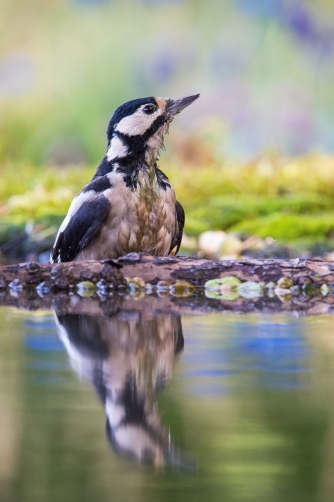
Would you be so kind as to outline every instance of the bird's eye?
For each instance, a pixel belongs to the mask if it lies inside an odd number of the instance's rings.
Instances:
[[[143,111],[145,114],[150,115],[154,113],[156,109],[156,107],[154,105],[150,104],[144,106]]]

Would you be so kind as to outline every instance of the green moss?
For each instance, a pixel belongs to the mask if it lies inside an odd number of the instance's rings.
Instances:
[[[323,238],[328,238],[334,235],[334,213],[330,212],[323,212],[321,213],[307,215],[299,214],[282,214],[276,213],[260,218],[255,218],[247,221],[243,221],[231,228],[235,231],[244,232],[254,235],[254,234],[264,238],[269,236],[275,239],[286,241],[293,241],[299,239],[312,238],[316,240]]]
[[[294,245],[297,250],[313,249],[317,255],[318,249],[323,251],[325,241],[328,251],[334,248],[334,157],[324,156],[311,156],[292,160],[261,161],[257,163],[240,164],[224,163],[220,165],[210,164],[199,169],[188,165],[181,165],[177,159],[172,162],[165,158],[161,163],[161,168],[169,175],[179,200],[185,208],[186,216],[185,232],[195,236],[207,230],[222,230],[241,233],[245,235],[257,235],[263,238],[270,237]],[[29,221],[42,223],[45,228],[53,225],[58,226],[65,215],[73,198],[91,178],[96,166],[58,168],[35,166],[28,164],[14,165],[8,161],[0,167],[3,182],[0,186],[0,202],[1,220],[4,226],[22,225]],[[6,231],[0,228],[3,241]]]
[[[240,224],[241,228],[243,221],[255,220],[275,213],[285,215],[298,214],[308,214],[313,212],[330,209],[333,204],[331,199],[327,196],[322,196],[315,194],[302,193],[287,196],[274,198],[253,196],[242,196],[238,195],[234,197],[228,196],[213,197],[206,206],[195,207],[190,203],[186,204],[186,211],[189,216],[187,220],[187,231],[196,235],[208,229],[217,230],[221,229],[228,230]],[[240,231],[249,231],[246,228]]]

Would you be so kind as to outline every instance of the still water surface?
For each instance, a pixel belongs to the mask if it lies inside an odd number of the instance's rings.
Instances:
[[[300,317],[284,314],[211,315],[182,317],[162,313],[149,317],[133,311],[122,311],[112,316],[72,315],[55,315],[48,311],[26,312],[4,307],[0,311],[0,502],[93,501],[196,501],[200,502],[237,501],[334,501],[334,351],[333,320],[332,316]]]

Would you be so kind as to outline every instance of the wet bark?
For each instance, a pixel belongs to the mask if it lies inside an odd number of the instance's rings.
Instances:
[[[334,262],[326,262],[319,260],[303,260],[299,259],[289,260],[270,259],[214,260],[201,259],[189,257],[155,257],[143,254],[131,253],[117,260],[75,262],[55,264],[41,264],[33,262],[0,267],[0,288],[4,289],[14,281],[23,285],[34,286],[44,282],[57,289],[67,289],[82,281],[90,281],[94,283],[102,280],[117,287],[125,285],[124,277],[140,277],[147,283],[156,284],[160,281],[167,281],[171,283],[178,281],[186,281],[196,286],[203,286],[207,280],[219,278],[226,276],[237,276],[241,281],[270,282],[276,282],[283,277],[289,277],[295,285],[312,284],[319,286],[323,284],[334,284]]]
[[[312,284],[316,285],[329,284],[334,284],[334,262],[327,262],[320,260],[307,260],[295,259],[291,260],[273,259],[210,260],[188,257],[168,257],[160,258],[136,253],[132,253],[118,260],[123,266],[122,271],[125,276],[133,277],[140,276],[147,282],[154,284],[161,280],[173,282],[180,281],[187,281],[196,286],[203,286],[207,280],[231,276],[238,277],[241,281],[268,282],[276,282],[283,277],[289,277],[295,285]]]
[[[95,284],[102,280],[115,287],[126,287],[126,282],[121,271],[121,265],[111,260],[105,260],[103,261],[73,262],[54,264],[44,264],[33,262],[23,263],[0,267],[0,290],[9,287],[17,291],[20,287],[34,287],[44,285],[54,290],[67,290],[73,288],[77,284],[84,281],[89,281]]]
[[[61,313],[93,313],[107,315],[113,315],[121,310],[140,312],[140,315],[155,315],[159,313],[184,314],[204,314],[212,312],[230,313],[253,312],[279,312],[290,311],[308,315],[334,313],[334,294],[332,288],[327,288],[326,297],[320,292],[321,284],[334,285],[334,263],[317,260],[254,260],[218,261],[185,257],[171,257],[161,258],[140,254],[132,253],[116,261],[111,260],[64,263],[58,264],[41,264],[33,262],[0,267],[0,304],[31,310],[52,308]],[[294,291],[285,291],[282,297],[276,289],[275,294],[270,297],[267,290],[257,298],[248,298],[240,297],[233,300],[222,298],[209,298],[202,288],[207,280],[220,278],[226,276],[237,276],[241,281],[276,282],[283,277],[289,277],[297,287]],[[184,293],[170,291],[168,287],[165,292],[157,291],[152,295],[146,295],[144,290],[135,292],[134,297],[125,295],[126,277],[140,277],[147,283],[156,284],[160,281],[171,283],[186,281],[199,288]],[[102,284],[102,288],[98,288],[86,298],[78,295],[77,284],[84,281]],[[308,285],[306,289],[302,285]]]

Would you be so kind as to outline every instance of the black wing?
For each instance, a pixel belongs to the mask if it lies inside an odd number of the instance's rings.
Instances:
[[[184,225],[185,221],[185,215],[184,210],[180,203],[177,200],[175,205],[176,213],[176,222],[175,231],[172,239],[171,246],[169,252],[170,254],[175,247],[176,249],[174,254],[176,255],[178,253],[181,243],[183,232]]]
[[[103,332],[102,330],[99,316],[93,316],[81,314],[59,314],[55,313],[58,322],[62,327],[70,343],[75,346],[78,352],[85,357],[105,359],[109,353],[108,347],[105,341],[103,341]]]
[[[51,262],[65,262],[72,261],[78,253],[89,244],[105,222],[107,218],[110,204],[107,198],[101,195],[93,200],[84,202],[77,211],[71,218],[65,229],[59,233],[52,251],[50,259]]]

